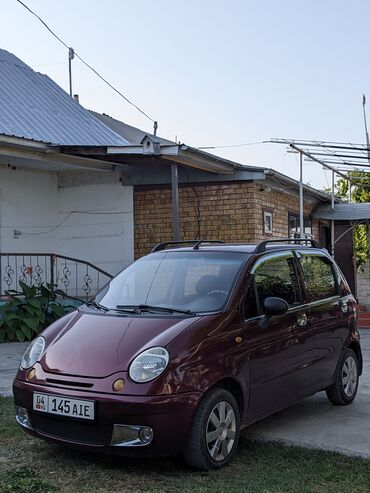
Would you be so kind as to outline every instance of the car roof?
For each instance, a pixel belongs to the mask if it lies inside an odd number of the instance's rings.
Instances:
[[[209,244],[206,243],[199,245],[195,250],[193,246],[179,247],[174,247],[159,251],[164,252],[201,252],[235,252],[249,254],[257,253],[255,251],[258,245],[257,243],[249,244],[222,243],[216,244]],[[264,253],[275,251],[290,250],[303,250],[321,252],[326,251],[324,248],[314,248],[310,246],[303,245],[281,244],[274,243],[266,246]]]

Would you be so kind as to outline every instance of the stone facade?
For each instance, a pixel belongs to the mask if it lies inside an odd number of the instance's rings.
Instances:
[[[231,242],[257,242],[267,238],[278,237],[287,237],[289,233],[288,219],[289,213],[299,215],[299,202],[297,190],[280,190],[254,182],[229,182],[185,185],[179,187],[180,239],[218,239]],[[171,189],[167,186],[136,186],[134,190],[134,221],[135,227],[134,242],[135,258],[147,254],[154,245],[163,241],[170,241],[172,237]],[[272,214],[272,234],[264,233],[263,214],[264,210]],[[317,205],[318,199],[307,195],[305,199],[305,215],[309,216],[313,208]],[[312,220],[313,238],[319,237],[318,221]]]

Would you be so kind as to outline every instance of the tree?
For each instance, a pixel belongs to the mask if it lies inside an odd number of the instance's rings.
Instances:
[[[352,181],[351,196],[352,202],[361,203],[370,202],[370,173],[363,171],[352,171],[347,174]],[[358,269],[369,260],[369,224],[360,224],[354,227],[354,245],[356,260],[356,264]],[[336,194],[343,200],[347,202],[349,201],[349,182],[343,178],[340,178],[336,184]]]

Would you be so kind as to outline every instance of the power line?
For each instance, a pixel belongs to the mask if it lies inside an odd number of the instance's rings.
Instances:
[[[152,118],[138,106],[134,103],[116,88],[108,81],[96,70],[82,58],[79,54],[74,51],[75,56],[88,68],[113,90],[128,103],[136,109],[143,115],[151,121],[155,123],[155,120]],[[69,50],[70,48],[47,24],[43,19],[32,10],[23,2],[20,0],[15,0],[20,4],[39,20],[44,26],[63,46]]]
[[[76,210],[72,210],[56,225],[45,231],[39,232],[23,232],[22,230],[22,235],[32,236],[35,235],[41,235],[50,233],[62,226],[73,214],[99,215],[114,215],[131,214],[131,211],[88,211]],[[43,228],[41,227],[35,226],[35,228]],[[105,224],[111,224],[110,222]]]
[[[230,148],[236,147],[240,147],[254,145],[265,143],[265,141],[260,141],[256,142],[252,142],[239,144],[226,145],[216,146],[204,146],[198,147],[196,148],[200,150],[211,149]]]

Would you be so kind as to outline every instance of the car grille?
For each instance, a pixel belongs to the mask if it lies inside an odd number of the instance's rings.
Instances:
[[[30,413],[31,421],[36,431],[43,435],[59,439],[76,443],[90,445],[107,445],[110,441],[112,433],[112,425],[98,425],[95,423],[85,422],[81,420],[68,419],[39,414],[37,413]]]

